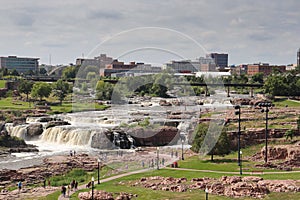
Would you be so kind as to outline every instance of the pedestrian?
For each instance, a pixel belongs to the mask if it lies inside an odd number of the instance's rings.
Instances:
[[[70,185],[68,185],[67,190],[67,197],[70,197]]]
[[[146,167],[145,166],[145,164],[143,160],[142,162],[142,168]]]
[[[73,154],[73,151],[71,149],[70,151],[70,155],[72,158]]]
[[[75,185],[74,186],[76,192],[78,186],[78,182],[76,180],[75,182]]]
[[[171,156],[173,159],[173,149],[171,152]]]
[[[162,158],[162,164],[164,167],[165,160],[166,159]]]
[[[73,192],[73,188],[75,187],[75,180],[73,179],[70,185],[71,185],[71,189]]]
[[[19,194],[22,188],[22,182],[20,180],[17,185],[18,185],[19,192]]]
[[[178,157],[178,152],[176,151],[175,153],[175,157]]]
[[[63,195],[64,199],[66,195],[66,187],[64,186],[62,186],[61,191]]]
[[[48,179],[48,185],[50,188],[51,184],[50,179]]]
[[[43,187],[46,188],[46,179],[44,179],[43,183]]]
[[[74,149],[73,155],[75,158],[76,151]]]

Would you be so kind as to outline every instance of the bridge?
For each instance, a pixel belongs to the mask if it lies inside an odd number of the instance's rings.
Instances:
[[[225,84],[219,83],[200,83],[195,82],[191,83],[175,83],[175,85],[181,85],[194,86],[198,86],[205,87],[205,95],[207,96],[209,95],[208,88],[209,87],[226,87],[227,89],[227,97],[230,97],[230,87],[249,87],[250,89],[250,96],[253,97],[253,89],[256,88],[261,88],[265,85],[261,84],[253,84],[235,83],[223,83]],[[118,80],[105,79],[104,82],[108,82],[114,84],[118,83]]]

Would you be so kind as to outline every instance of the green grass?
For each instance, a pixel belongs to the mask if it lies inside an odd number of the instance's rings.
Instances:
[[[274,103],[276,107],[286,107],[284,106],[293,107],[300,107],[300,102],[296,102],[288,99],[277,99],[273,101],[275,102]]]
[[[104,110],[110,106],[104,105],[100,105],[96,103],[85,103],[87,104],[79,103],[64,103],[61,105],[51,106],[51,111],[47,112],[50,114],[59,113],[67,113],[71,112],[76,111],[76,112],[94,110]]]
[[[136,194],[139,196],[133,199],[143,200],[147,200],[149,199],[153,200],[158,199],[164,200],[165,199],[173,199],[177,200],[186,199],[204,199],[205,195],[204,191],[198,190],[193,190],[186,192],[181,193],[165,191],[159,191],[148,189],[141,187],[132,187],[128,181],[131,181],[133,183],[138,180],[142,177],[158,176],[173,177],[179,178],[182,177],[187,177],[188,181],[192,178],[201,177],[205,177],[220,178],[224,174],[207,173],[199,172],[183,171],[179,171],[168,169],[162,169],[139,174],[137,174],[125,177],[108,182],[102,183],[99,185],[95,185],[95,189],[100,190],[104,190],[108,192],[124,192]],[[295,200],[300,198],[300,193],[272,193],[264,199],[291,199]],[[224,200],[228,200],[233,198],[213,195],[209,194],[209,199]],[[74,200],[78,200],[78,192],[89,191],[86,189],[74,193],[70,199]],[[249,200],[252,198],[238,198],[244,200]],[[290,175],[295,177],[295,173]],[[272,178],[277,179],[277,177],[275,176]]]
[[[21,110],[33,108],[33,104],[31,103],[31,107],[29,106],[30,104],[27,102],[26,102],[15,100],[14,101],[12,97],[8,97],[6,98],[0,98],[0,107],[1,111],[3,109],[8,109]]]
[[[0,80],[0,88],[5,88],[5,86],[6,80]]]

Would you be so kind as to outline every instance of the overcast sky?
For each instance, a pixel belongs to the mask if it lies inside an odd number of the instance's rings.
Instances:
[[[274,64],[285,64],[296,63],[296,53],[300,45],[300,0],[197,0],[193,1],[173,0],[148,0],[130,1],[126,0],[114,1],[110,0],[106,1],[102,0],[88,1],[80,0],[48,1],[18,0],[1,0],[0,17],[0,56],[12,55],[36,57],[40,58],[40,63],[49,64],[49,57],[51,53],[51,64],[63,64],[74,63],[77,57],[92,57],[101,53],[105,53],[112,57],[127,61],[132,60],[156,63],[165,62],[171,59],[193,59],[200,56],[204,56],[206,52],[224,52],[229,54],[229,64],[235,64],[261,62],[268,62]]]

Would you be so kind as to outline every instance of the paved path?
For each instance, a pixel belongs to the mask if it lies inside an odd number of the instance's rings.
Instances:
[[[146,168],[148,169],[143,169],[135,171],[125,173],[121,174],[106,178],[101,180],[100,183],[106,182],[119,178],[135,174],[142,173],[148,171],[153,170],[153,168]],[[84,189],[86,188],[86,184],[85,184],[78,186],[78,190]],[[63,195],[60,195],[58,199],[58,200],[62,200],[69,199],[69,197],[65,197],[64,199]],[[70,196],[74,193],[76,192],[74,191],[70,191]],[[95,182],[97,183],[96,180]]]
[[[174,170],[188,171],[201,172],[210,173],[229,174],[234,174],[238,175],[241,173],[237,172],[226,172],[222,171],[206,170],[193,169],[185,168],[172,168],[164,166],[159,167],[162,168]],[[113,180],[123,177],[135,174],[146,172],[154,169],[152,168],[145,168],[147,169],[143,169],[135,171],[125,173],[121,174],[106,178],[101,180],[101,184],[103,182],[107,182]],[[283,174],[296,173],[300,173],[300,171],[292,171],[274,172],[263,172],[263,170],[262,169],[262,174]],[[78,190],[84,189],[86,188],[86,184],[85,184],[78,186]],[[69,197],[65,197],[65,199],[61,194],[58,199],[58,200],[62,200],[69,199]],[[257,173],[249,172],[243,172],[243,174],[251,175],[255,175]],[[76,191],[70,191],[70,197],[74,192]],[[171,161],[174,162],[175,160]],[[257,174],[259,174],[258,172]]]

